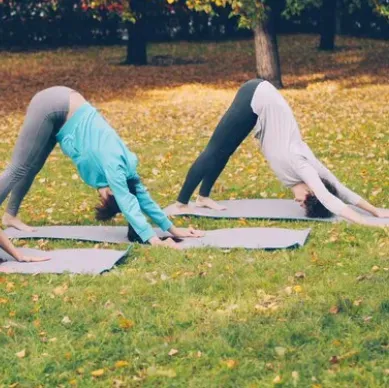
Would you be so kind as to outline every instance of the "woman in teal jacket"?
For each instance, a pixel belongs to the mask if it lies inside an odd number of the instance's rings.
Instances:
[[[10,192],[11,196],[3,220],[3,224],[22,230],[32,229],[18,219],[17,214],[21,203],[28,191],[35,177],[44,164],[57,142],[65,154],[71,158],[84,182],[94,188],[98,189],[104,203],[108,203],[112,195],[119,209],[142,242],[147,242],[153,245],[162,245],[178,248],[177,244],[171,239],[163,241],[158,238],[143,213],[147,215],[164,231],[168,231],[175,237],[200,237],[203,233],[192,229],[177,229],[153,200],[141,182],[136,170],[138,162],[136,155],[129,150],[115,131],[104,119],[93,106],[88,103],[79,93],[67,87],[57,86],[42,91],[36,94],[29,105],[24,125],[17,142],[10,165],[0,177],[0,206]],[[131,185],[135,189],[130,191]]]

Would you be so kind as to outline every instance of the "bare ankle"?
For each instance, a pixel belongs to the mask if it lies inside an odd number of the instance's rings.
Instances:
[[[16,217],[6,212],[5,214],[4,212],[2,219],[5,220],[11,220],[15,218],[16,218]]]

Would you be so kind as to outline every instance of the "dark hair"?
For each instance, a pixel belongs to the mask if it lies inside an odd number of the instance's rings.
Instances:
[[[109,195],[106,200],[102,198],[100,205],[96,206],[95,211],[95,216],[96,220],[101,221],[107,221],[113,218],[116,214],[121,213],[121,211],[114,196]],[[127,236],[129,241],[134,242],[143,243],[142,239],[139,236],[135,231],[131,224],[129,222]],[[127,181],[128,188],[130,193],[136,196],[136,186],[140,181],[136,178],[132,178]]]
[[[326,208],[318,199],[314,194],[308,194],[304,202],[306,216],[312,218],[329,218],[333,216],[333,213]],[[323,184],[329,192],[335,196],[338,196],[338,192],[334,185],[327,180],[326,179],[322,179]]]

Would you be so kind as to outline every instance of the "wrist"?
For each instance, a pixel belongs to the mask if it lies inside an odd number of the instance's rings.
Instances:
[[[177,233],[177,229],[173,224],[168,230],[168,232],[172,234],[173,235],[175,235]]]
[[[161,243],[161,241],[159,237],[155,236],[151,237],[148,241],[150,244],[151,245],[156,245]]]
[[[379,211],[376,207],[372,207],[370,211],[371,214],[376,217],[379,217]]]
[[[15,260],[20,261],[22,261],[23,257],[23,254],[16,250],[14,251],[16,252],[12,252],[12,256]]]

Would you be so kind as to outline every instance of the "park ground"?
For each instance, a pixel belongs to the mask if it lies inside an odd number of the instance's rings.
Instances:
[[[248,226],[312,227],[311,238],[302,249],[278,251],[212,250],[173,251],[136,246],[128,258],[114,270],[101,276],[46,275],[42,276],[0,275],[0,387],[137,387],[383,387],[389,385],[389,241],[387,231],[344,224],[255,221],[222,221],[190,219],[175,219],[177,226],[192,225],[202,229]],[[125,54],[125,47],[75,49],[22,53],[0,52],[0,168],[4,169],[9,159],[29,100],[38,90],[55,85],[67,85],[80,91],[100,109],[140,159],[139,172],[155,199],[164,207],[174,201],[188,167],[206,143],[219,118],[232,100],[239,85],[254,76],[253,44],[250,40],[220,43],[175,43],[151,45],[150,55],[170,55],[193,62],[185,65],[134,68],[119,65]],[[306,140],[318,156],[351,188],[381,207],[389,206],[389,78],[386,70],[389,60],[389,42],[340,37],[335,53],[317,52],[317,36],[280,36],[280,47],[284,85],[283,94],[291,104]],[[57,148],[40,174],[24,204],[21,215],[26,222],[36,225],[77,224],[95,224],[93,210],[98,201],[97,194],[80,181],[73,166]],[[214,190],[214,198],[287,198],[291,195],[276,181],[250,137],[233,157]],[[17,244],[44,249],[94,246],[88,243],[40,241],[22,241]],[[95,247],[126,248],[101,244]],[[114,223],[125,224],[120,216]]]

